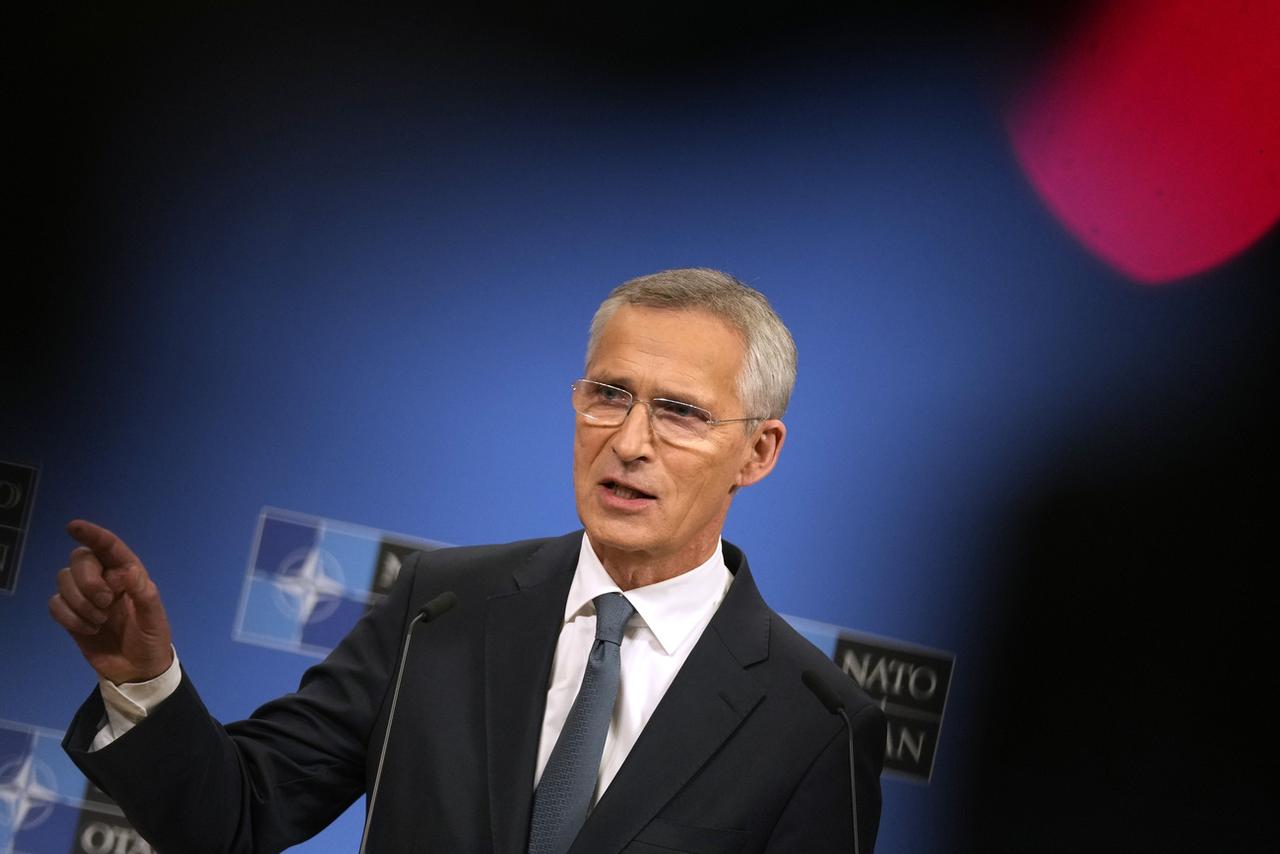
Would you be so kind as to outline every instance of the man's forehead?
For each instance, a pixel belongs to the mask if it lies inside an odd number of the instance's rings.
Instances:
[[[602,339],[612,332],[615,336],[622,333],[639,338],[648,338],[656,342],[662,341],[672,335],[691,338],[710,335],[720,337],[729,336],[742,340],[740,332],[726,319],[706,309],[691,307],[672,307],[628,304],[618,308],[605,324],[601,332]]]
[[[674,393],[683,388],[690,394],[706,394],[708,384],[736,379],[744,350],[740,334],[722,318],[703,310],[628,305],[620,308],[603,328],[587,366],[590,378],[625,386],[640,384],[661,386],[647,389],[656,394]]]
[[[641,351],[651,351],[669,356],[685,354],[694,355],[710,341],[716,342],[717,348],[723,348],[728,339],[734,339],[740,344],[745,343],[739,331],[723,318],[706,310],[693,308],[672,308],[641,305],[624,305],[617,310],[604,325],[596,342],[597,351],[606,343],[613,346]]]

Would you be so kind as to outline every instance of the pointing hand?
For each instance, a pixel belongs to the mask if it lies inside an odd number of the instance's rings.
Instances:
[[[135,554],[112,532],[86,521],[74,520],[67,527],[68,533],[81,544],[71,552],[68,566],[57,574],[57,593],[48,601],[52,618],[70,633],[88,662],[98,674],[117,684],[144,681],[162,674],[172,663],[171,630],[156,586]]]

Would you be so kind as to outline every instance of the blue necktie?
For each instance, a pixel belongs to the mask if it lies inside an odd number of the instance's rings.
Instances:
[[[581,686],[534,794],[528,854],[564,854],[571,846],[586,818],[597,781],[602,753],[620,682],[620,645],[626,623],[636,611],[621,593],[605,593],[594,599],[597,614],[596,633]]]

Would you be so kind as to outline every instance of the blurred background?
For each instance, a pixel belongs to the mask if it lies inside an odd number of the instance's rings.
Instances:
[[[271,506],[461,545],[551,535],[574,529],[568,384],[580,375],[588,319],[612,285],[675,265],[724,268],[765,293],[794,332],[801,362],[780,469],[737,499],[725,535],[746,550],[765,596],[778,611],[955,652],[954,684],[930,785],[886,780],[879,852],[1262,850],[1274,800],[1275,738],[1263,700],[1274,669],[1273,594],[1264,594],[1276,531],[1264,494],[1277,475],[1275,393],[1280,142],[1280,7],[1268,2],[1009,5],[840,4],[722,8],[664,1],[609,9],[571,1],[540,8],[228,3],[65,4],[11,22],[6,77],[10,270],[1,309],[0,459],[40,467],[19,574],[0,601],[0,719],[61,731],[94,681],[44,607],[71,544],[62,526],[80,516],[113,528],[143,557],[166,597],[180,655],[215,716],[233,720],[292,686],[312,658],[235,642],[231,635],[260,508]],[[362,808],[297,851],[355,851]]]

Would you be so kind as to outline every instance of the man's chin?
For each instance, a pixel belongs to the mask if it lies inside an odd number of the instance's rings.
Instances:
[[[600,524],[593,524],[589,522],[583,525],[592,546],[599,554],[603,551],[640,554],[651,552],[657,544],[650,531],[644,529],[639,525],[620,524],[616,522]]]

